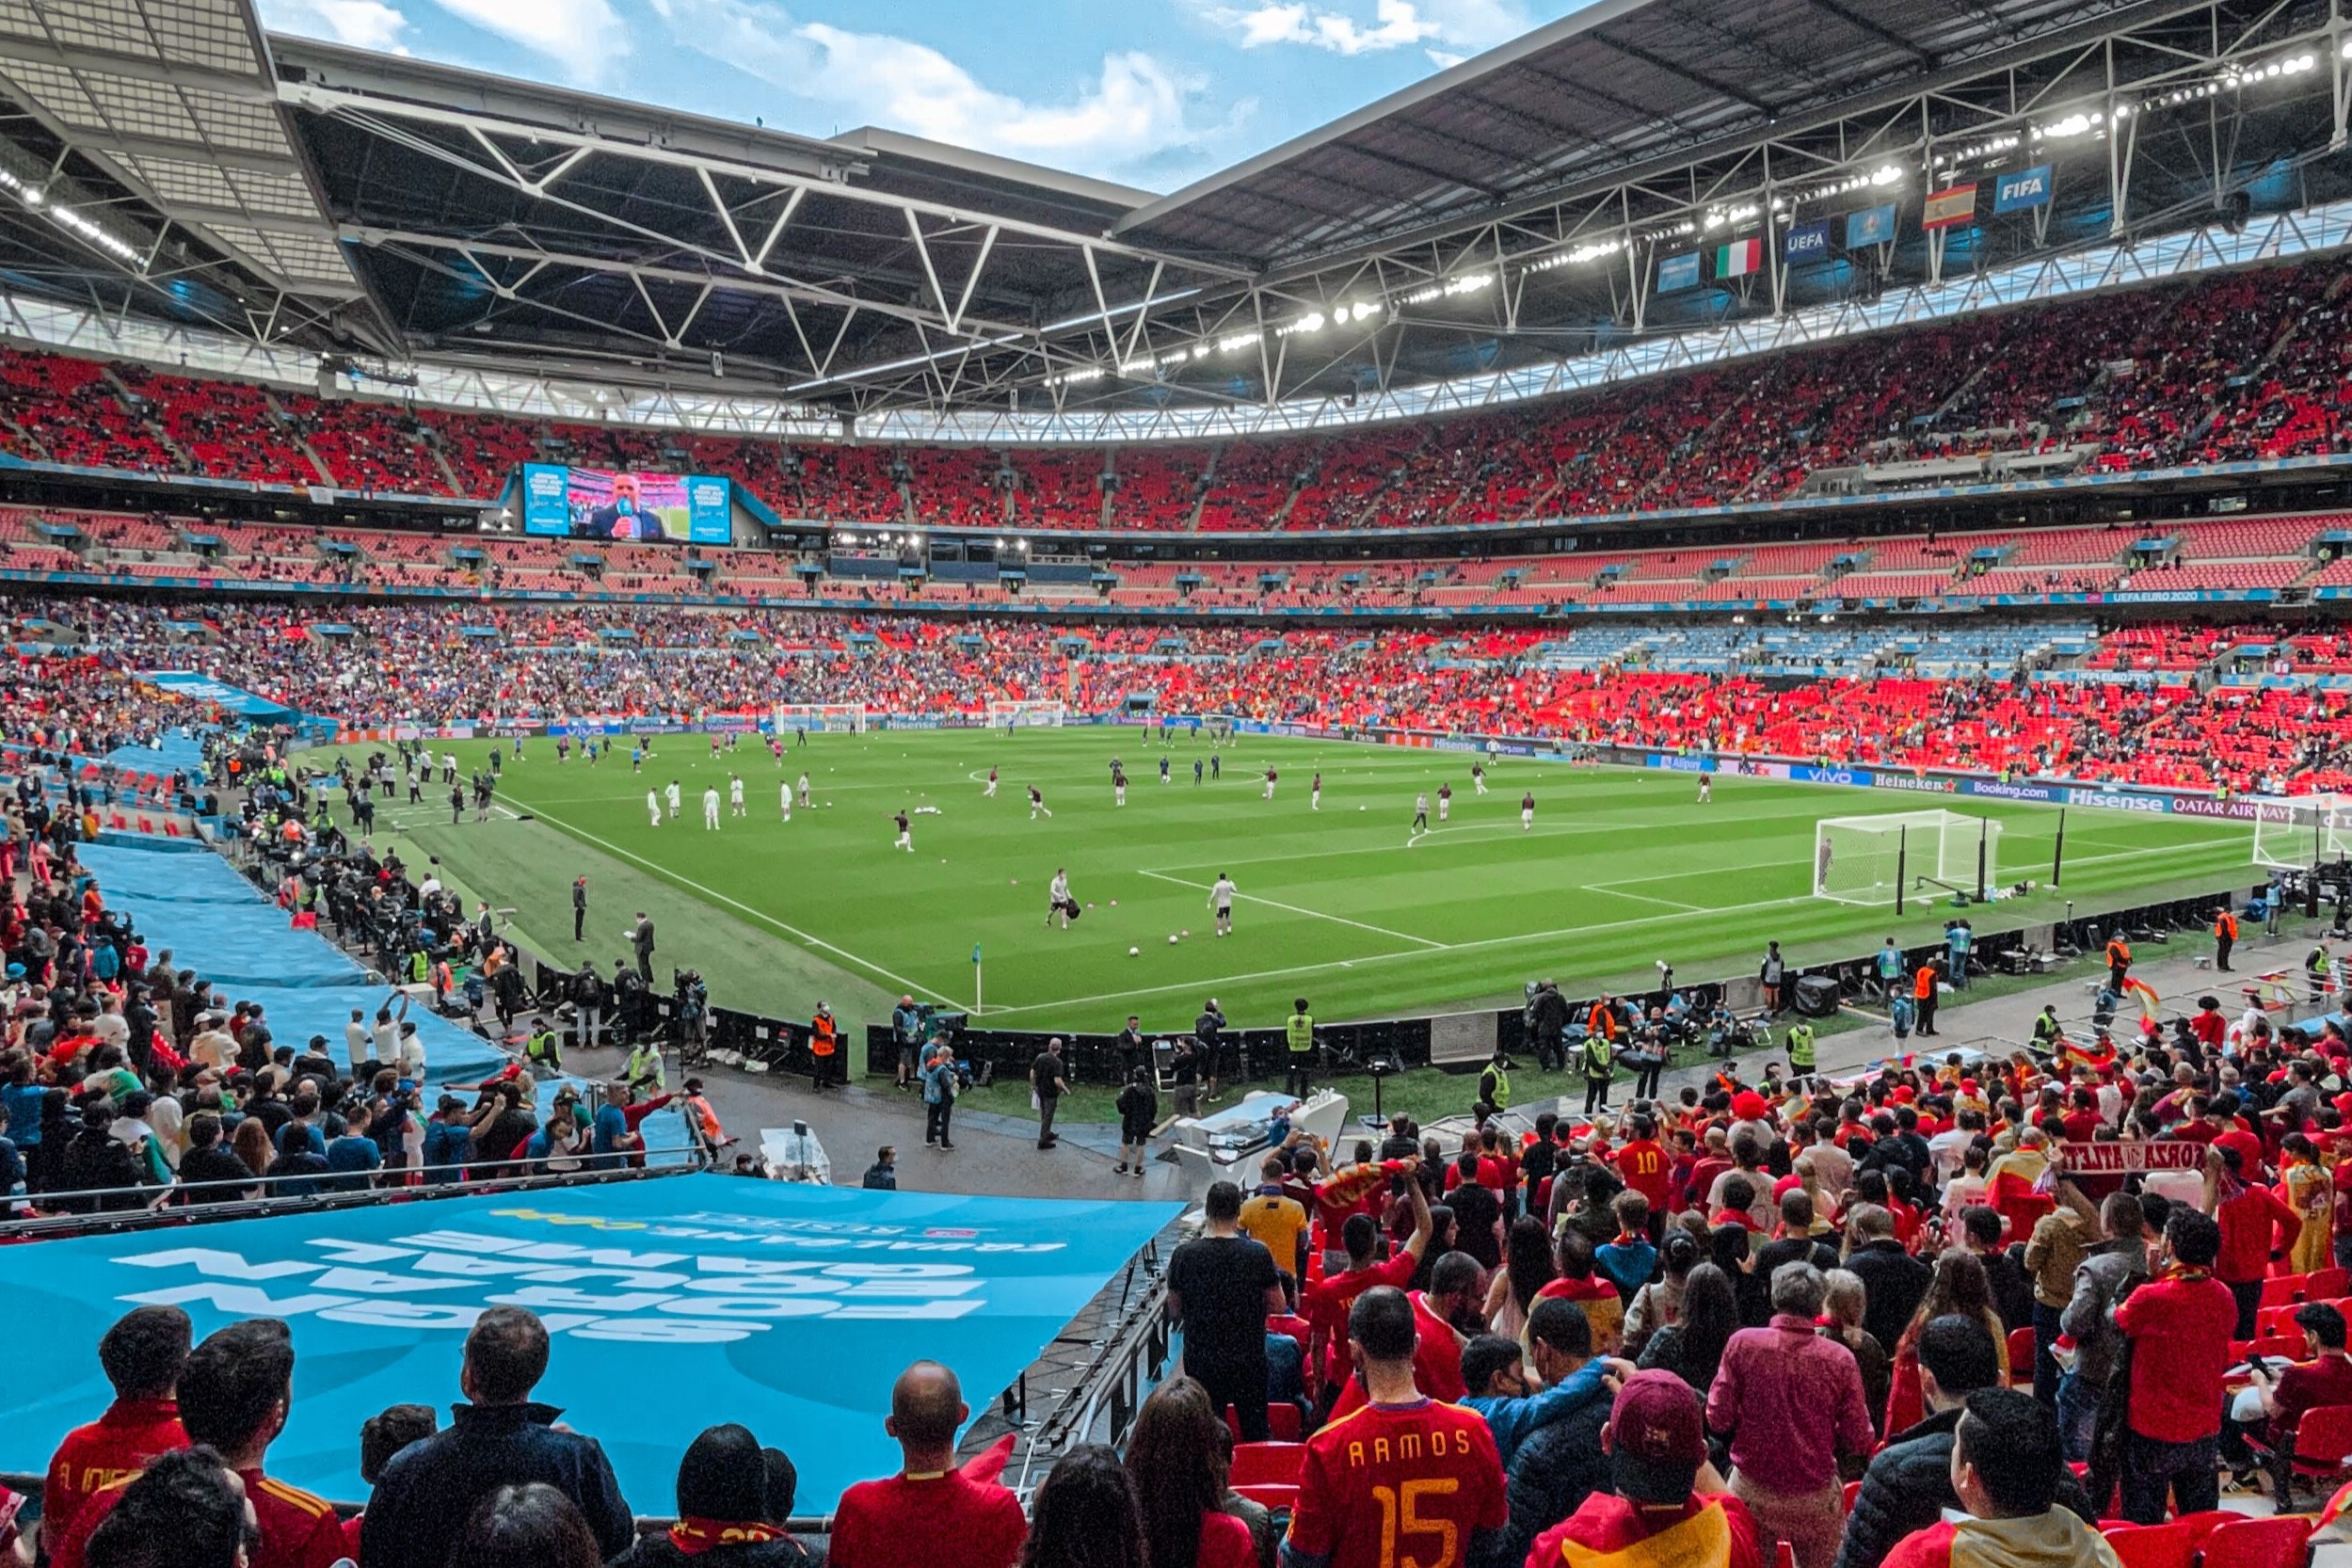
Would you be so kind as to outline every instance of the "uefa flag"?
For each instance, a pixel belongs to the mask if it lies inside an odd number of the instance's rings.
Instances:
[[[1750,275],[1761,271],[1763,264],[1763,244],[1761,238],[1752,236],[1720,246],[1715,252],[1714,276],[1718,280]]]

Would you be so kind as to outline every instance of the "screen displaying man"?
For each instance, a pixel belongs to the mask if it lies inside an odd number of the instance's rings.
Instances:
[[[590,506],[575,526],[577,536],[584,538],[626,540],[658,538],[663,531],[660,518],[644,504],[638,475],[623,472],[611,475],[612,493],[602,504]]]

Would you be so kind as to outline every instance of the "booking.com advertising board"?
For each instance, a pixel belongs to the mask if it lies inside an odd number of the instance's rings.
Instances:
[[[551,1367],[536,1396],[607,1449],[630,1505],[640,1513],[670,1513],[680,1455],[706,1425],[734,1419],[789,1453],[799,1470],[798,1513],[826,1513],[852,1481],[894,1473],[899,1452],[882,1428],[895,1375],[922,1356],[951,1364],[975,1407],[1010,1386],[1112,1275],[1178,1211],[1174,1204],[1034,1200],[877,1192],[697,1175],[597,1187],[374,1207],[0,1248],[0,1293],[43,1330],[42,1375],[11,1378],[0,1391],[0,1471],[40,1473],[61,1436],[109,1402],[95,1347],[106,1325],[138,1304],[174,1304],[190,1313],[198,1337],[236,1320],[276,1316],[290,1324],[296,1352],[292,1417],[267,1456],[271,1475],[339,1501],[365,1499],[357,1466],[360,1422],[397,1402],[456,1403],[462,1340],[479,1312],[497,1304],[531,1307],[552,1332]]]

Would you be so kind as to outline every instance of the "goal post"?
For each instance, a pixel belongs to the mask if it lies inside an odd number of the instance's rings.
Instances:
[[[1067,706],[1064,702],[1048,700],[1001,700],[989,702],[986,707],[986,718],[990,728],[1061,728],[1067,722]]]
[[[1814,895],[1837,902],[1873,905],[1897,904],[1903,895],[1937,887],[1974,897],[1998,885],[2000,821],[1944,809],[1818,820],[1814,858]]]
[[[866,732],[869,728],[869,712],[864,704],[823,703],[777,704],[773,711],[773,722],[778,735],[795,729],[806,729],[823,732]]]
[[[2352,854],[2352,794],[2324,793],[2299,797],[2268,799],[2254,801],[2253,863],[2266,868],[2291,870],[2341,859]]]

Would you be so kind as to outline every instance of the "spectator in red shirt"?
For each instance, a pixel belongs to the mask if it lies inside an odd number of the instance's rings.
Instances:
[[[2056,1501],[2057,1478],[2066,1472],[2057,1424],[2050,1409],[2022,1390],[1988,1387],[1969,1395],[1953,1439],[1950,1478],[1966,1519],[1942,1521],[1905,1537],[1885,1560],[1885,1568],[1954,1568],[1955,1563],[2002,1563],[2010,1568],[2118,1568],[2114,1547]]]
[[[188,1316],[177,1306],[146,1305],[126,1314],[108,1329],[97,1347],[101,1367],[116,1393],[115,1401],[94,1421],[70,1432],[54,1454],[44,1479],[41,1529],[53,1551],[91,1494],[130,1482],[158,1455],[188,1447],[175,1400],[176,1385],[189,1353],[192,1331]]]
[[[2199,1011],[2188,1019],[2188,1027],[2192,1035],[2208,1050],[2219,1050],[2226,1041],[2229,1023],[2219,1010],[2220,1005],[2216,996],[2200,996],[2198,1002]]]
[[[1615,1151],[1614,1162],[1627,1188],[1643,1195],[1649,1205],[1654,1229],[1662,1219],[1673,1211],[1671,1202],[1672,1187],[1668,1152],[1656,1141],[1656,1124],[1648,1115],[1636,1114],[1627,1123],[1631,1137]]]
[[[2114,1325],[2132,1344],[2127,1424],[2122,1455],[2121,1514],[2137,1525],[2161,1523],[2168,1492],[2182,1515],[2218,1506],[2217,1441],[2222,1413],[2223,1377],[2229,1366],[2236,1308],[2230,1290],[2212,1272],[2223,1240],[2214,1217],[2178,1207],[2168,1219],[2154,1279],[2131,1293],[2115,1311]]]
[[[329,1568],[344,1557],[344,1531],[332,1507],[319,1497],[269,1478],[263,1465],[269,1445],[282,1430],[289,1411],[295,1353],[287,1325],[276,1319],[254,1319],[232,1323],[212,1334],[191,1352],[177,1384],[181,1419],[191,1442],[211,1448],[240,1480],[259,1529],[259,1542],[249,1553],[249,1568]],[[116,1486],[90,1496],[52,1553],[52,1568],[85,1568],[89,1542],[128,1489]]]
[[[1350,1264],[1347,1269],[1306,1289],[1301,1310],[1314,1327],[1308,1372],[1318,1390],[1317,1403],[1328,1409],[1350,1372],[1347,1335],[1348,1314],[1360,1295],[1378,1285],[1403,1288],[1411,1283],[1432,1231],[1428,1201],[1417,1182],[1407,1183],[1415,1227],[1401,1247],[1385,1262],[1375,1261],[1380,1230],[1369,1215],[1354,1214],[1341,1226],[1341,1240]]]
[[[2214,1276],[2226,1285],[2235,1301],[2234,1338],[2253,1339],[2261,1291],[2274,1251],[2293,1240],[2301,1228],[2301,1216],[2271,1189],[2244,1173],[2243,1160],[2236,1148],[2219,1144],[2207,1157],[2208,1205],[2219,1227],[2219,1253],[2214,1267]]]
[[[840,1568],[1008,1568],[1020,1558],[1027,1528],[1018,1498],[1003,1486],[968,1479],[956,1468],[955,1439],[969,1413],[953,1372],[937,1363],[920,1360],[908,1368],[895,1383],[887,1431],[901,1444],[904,1464],[899,1476],[852,1485],[838,1503],[827,1560]]]
[[[2308,1411],[2324,1406],[2352,1405],[2352,1357],[2346,1354],[2346,1321],[2340,1310],[2328,1303],[2314,1302],[2298,1306],[2293,1320],[2305,1333],[2307,1360],[2285,1368],[2249,1370],[2248,1379],[2268,1419],[2261,1441],[2276,1458],[2273,1470],[2282,1509],[2287,1494],[2287,1472],[2296,1427]]]
[[[1416,1338],[1414,1365],[1416,1385],[1432,1398],[1460,1403],[1468,1394],[1461,1364],[1465,1340],[1453,1322],[1474,1317],[1481,1296],[1482,1270],[1466,1253],[1450,1252],[1436,1259],[1427,1292],[1407,1292],[1414,1310]],[[1366,1396],[1361,1377],[1351,1377],[1325,1420],[1336,1420],[1365,1403]]]
[[[159,1455],[146,1470],[130,1481],[90,1543],[90,1561],[104,1568],[248,1568],[247,1544],[256,1520],[240,1478],[209,1448],[193,1448]]]

